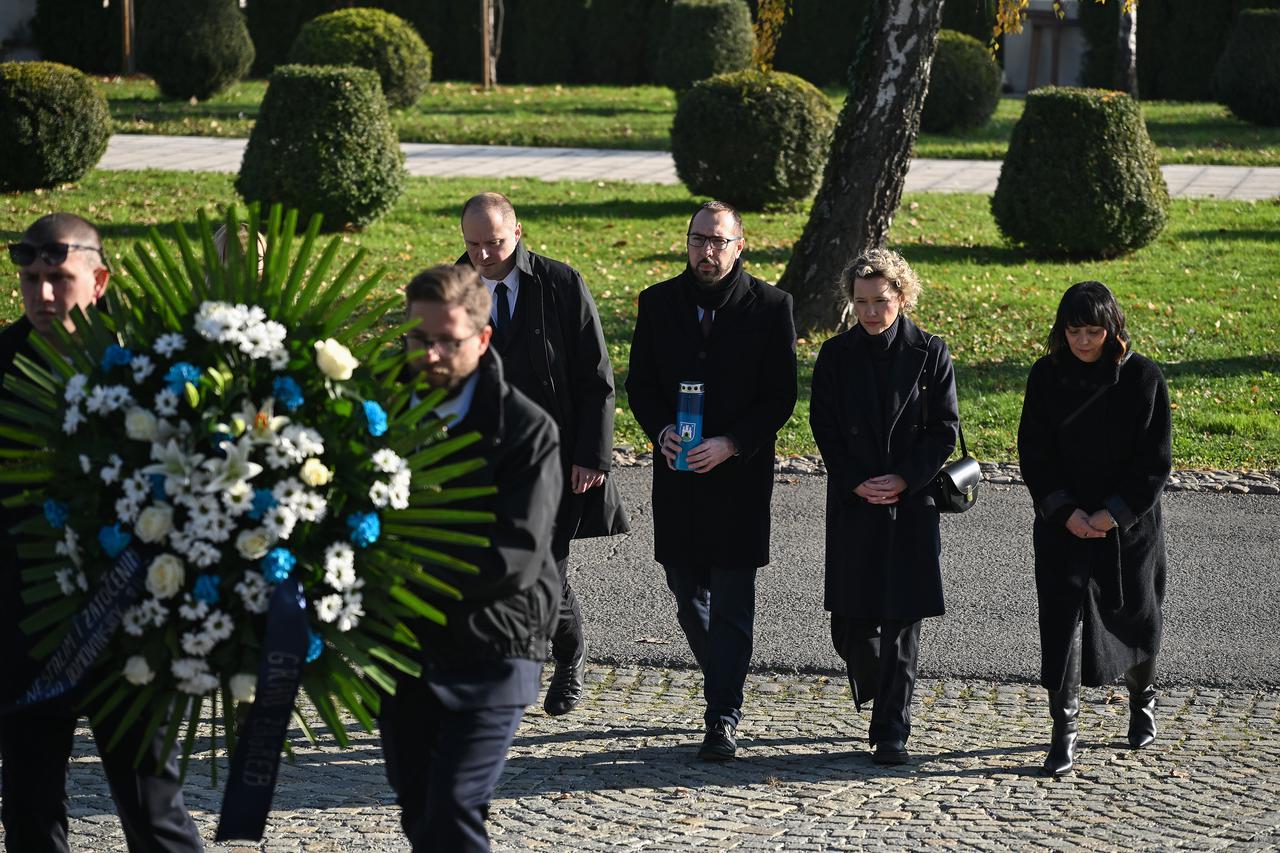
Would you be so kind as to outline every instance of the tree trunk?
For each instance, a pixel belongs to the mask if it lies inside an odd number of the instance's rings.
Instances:
[[[1127,10],[1122,6],[1120,10],[1116,57],[1115,82],[1116,88],[1134,97],[1138,99],[1137,48],[1137,7],[1136,2],[1131,9]],[[1122,3],[1124,0],[1114,0]]]
[[[778,285],[793,295],[797,327],[805,332],[831,328],[842,322],[846,301],[838,289],[840,271],[864,249],[882,245],[901,197],[922,108],[941,20],[942,0],[875,0],[866,37],[850,70],[851,90],[836,127],[821,187],[816,196],[807,224]]]

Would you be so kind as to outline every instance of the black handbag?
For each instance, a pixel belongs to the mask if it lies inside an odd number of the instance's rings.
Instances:
[[[932,487],[934,501],[939,513],[963,513],[977,504],[978,488],[981,481],[981,468],[977,460],[968,454],[961,424],[959,428],[959,439],[962,458],[945,464],[936,477]]]

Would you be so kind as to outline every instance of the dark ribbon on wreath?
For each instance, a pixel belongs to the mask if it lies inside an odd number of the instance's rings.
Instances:
[[[113,566],[104,574],[93,594],[82,610],[73,617],[66,634],[39,674],[16,702],[0,711],[4,713],[45,703],[66,695],[77,687],[115,634],[124,613],[141,596],[145,583],[145,573],[142,569],[142,557],[131,547],[120,554]]]
[[[232,759],[216,837],[217,841],[236,839],[261,840],[274,791],[284,741],[300,684],[309,638],[305,601],[300,583],[291,577],[277,586],[270,599],[263,652],[260,660],[255,700],[241,728]]]

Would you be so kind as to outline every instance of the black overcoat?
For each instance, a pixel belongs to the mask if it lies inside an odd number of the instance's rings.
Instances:
[[[615,481],[607,475],[603,485],[576,496],[569,486],[571,465],[609,472],[611,467],[614,435],[615,389],[613,373],[597,308],[581,275],[567,264],[530,252],[521,240],[515,250],[515,265],[519,273],[519,290],[509,332],[492,344],[504,360],[507,381],[551,414],[560,429],[564,489],[558,514],[553,551],[557,559],[567,557],[570,540],[620,534],[630,529]],[[457,263],[471,265],[466,254]]]
[[[1166,384],[1155,363],[1133,353],[1121,365],[1101,362],[1085,366],[1069,353],[1039,359],[1030,371],[1018,435],[1021,472],[1036,506],[1033,535],[1042,655],[1041,684],[1054,691],[1062,686],[1071,639],[1076,623],[1083,620],[1082,683],[1093,686],[1109,683],[1130,668],[1158,654],[1161,636],[1167,553],[1159,498],[1171,469],[1170,411]],[[1101,539],[1081,540],[1068,531],[1064,523],[1076,507],[1091,514],[1105,506],[1120,525]],[[1101,393],[1083,409],[1079,408],[1102,388]]]
[[[944,613],[940,560],[939,516],[928,487],[955,448],[959,419],[952,361],[943,338],[923,333],[908,317],[900,315],[887,366],[887,407],[874,377],[868,338],[856,328],[831,338],[822,346],[814,369],[810,414],[811,428],[827,469],[826,574],[824,607],[841,616],[912,621]],[[853,492],[864,480],[886,474],[898,474],[908,485],[895,506],[871,505]]]
[[[633,415],[656,446],[652,487],[656,561],[667,566],[693,565],[726,568],[757,568],[769,563],[770,499],[773,491],[775,436],[791,415],[797,398],[795,336],[790,295],[742,271],[740,261],[729,274],[737,277],[727,303],[716,311],[710,337],[703,339],[689,272],[647,288],[640,294],[626,386]],[[703,436],[731,436],[740,453],[704,474],[671,470],[655,444],[662,430],[676,421],[679,385],[683,380],[705,383]]]

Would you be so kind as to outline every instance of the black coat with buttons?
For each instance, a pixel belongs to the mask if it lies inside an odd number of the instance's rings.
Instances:
[[[856,329],[834,336],[823,344],[814,367],[810,414],[811,428],[827,469],[826,572],[824,605],[828,611],[847,617],[911,621],[944,614],[940,561],[939,515],[928,488],[955,448],[959,419],[953,368],[946,343],[939,337],[926,334],[902,314],[885,371],[888,387],[881,390],[874,375],[869,339]],[[871,505],[853,492],[865,479],[896,473],[908,483],[896,505]]]
[[[515,266],[519,273],[519,288],[509,330],[502,336],[495,335],[492,345],[504,359],[506,381],[551,414],[559,427],[564,485],[552,550],[557,560],[567,557],[570,540],[620,534],[630,529],[615,482],[607,475],[604,484],[581,495],[573,495],[570,485],[571,465],[608,472],[611,468],[614,432],[615,394],[613,372],[596,306],[581,275],[567,264],[530,252],[521,240],[515,251]],[[465,254],[457,263],[471,265]]]
[[[681,276],[649,287],[640,294],[626,387],[632,412],[655,446],[653,484],[655,559],[663,565],[738,569],[757,568],[769,562],[770,505],[774,476],[775,438],[793,411],[797,397],[795,338],[790,295],[743,272],[739,261],[730,275],[737,276],[727,303],[715,312],[710,336],[704,339],[687,271]],[[705,474],[672,470],[656,446],[661,431],[676,420],[680,382],[704,382],[703,437],[730,436],[740,452]]]

